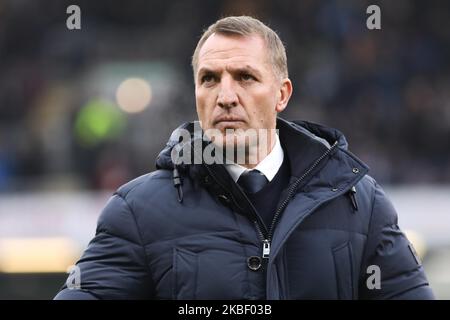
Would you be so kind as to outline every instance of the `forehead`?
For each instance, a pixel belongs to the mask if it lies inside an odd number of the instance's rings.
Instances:
[[[234,65],[238,66],[243,65],[248,65],[259,69],[269,67],[267,56],[268,58],[265,42],[260,36],[256,35],[249,36],[231,35],[212,34],[204,43],[199,52],[198,65],[198,70],[202,67],[221,67],[227,65]]]

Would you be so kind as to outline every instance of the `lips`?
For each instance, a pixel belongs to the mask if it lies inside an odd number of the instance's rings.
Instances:
[[[214,121],[214,125],[221,124],[236,124],[239,122],[243,122],[245,121],[240,118],[228,116],[225,117],[220,117],[216,120]]]
[[[240,119],[236,118],[232,118],[226,117],[228,118],[220,118],[214,122],[214,127],[222,131],[230,129],[236,130],[242,128],[244,121]]]

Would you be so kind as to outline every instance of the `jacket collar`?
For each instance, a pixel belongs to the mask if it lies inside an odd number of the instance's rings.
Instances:
[[[347,142],[343,134],[335,129],[305,121],[287,121],[281,118],[277,118],[277,129],[279,129],[279,134],[282,146],[288,153],[289,158],[296,166],[292,172],[297,177],[308,164],[316,158],[337,141],[340,149],[347,149]],[[159,154],[156,160],[156,169],[173,169],[174,167],[171,157],[172,150],[176,147],[181,148],[179,138],[175,133],[181,129],[189,131],[191,135],[191,139],[188,143],[193,144],[196,139],[201,139],[201,133],[194,135],[194,131],[196,124],[198,127],[198,122],[194,121],[184,123],[174,130],[164,148]],[[303,167],[298,167],[299,163],[303,163]],[[207,146],[206,141],[202,145]]]
[[[277,128],[279,131],[280,139],[283,149],[284,149],[289,160],[291,176],[295,178],[301,177],[304,172],[323,154],[330,148],[334,141],[330,142],[324,139],[320,139],[297,123],[293,122],[289,122],[278,117],[277,122]]]
[[[287,121],[281,118],[277,118],[277,127],[281,143],[290,164],[291,183],[301,177],[312,167],[315,162],[330,149],[332,145],[337,144],[337,148],[326,157],[326,159],[322,159],[312,172],[307,173],[310,177],[323,168],[327,161],[334,153],[338,152],[341,154],[340,168],[333,173],[334,177],[327,177],[327,179],[335,181],[337,185],[345,183],[339,180],[344,180],[348,177],[341,173],[347,170],[352,170],[350,163],[358,163],[361,173],[368,171],[368,167],[362,161],[358,159],[347,150],[347,142],[343,134],[338,130],[313,123],[305,121]],[[173,148],[183,148],[180,144],[178,137],[173,134],[164,148],[160,153],[156,161],[156,165],[157,169],[167,169],[172,170],[179,168],[181,173],[185,172],[195,180],[202,182],[207,181],[209,187],[222,195],[227,194],[237,202],[242,204],[240,197],[242,193],[238,191],[236,185],[223,164],[214,164],[206,166],[195,164],[186,165],[182,164],[175,166],[171,159],[171,155]],[[196,122],[186,122],[177,129],[187,129],[191,134],[191,139],[188,144],[192,151],[193,157],[196,157],[194,146],[196,140],[201,139],[201,135],[198,137],[198,132],[194,132]],[[214,178],[219,186],[212,187],[212,182],[206,177],[212,173],[216,176]],[[208,142],[202,141],[203,148],[207,146]],[[236,209],[248,210],[244,204],[244,208],[241,207]],[[308,182],[306,178],[305,182],[302,186]]]

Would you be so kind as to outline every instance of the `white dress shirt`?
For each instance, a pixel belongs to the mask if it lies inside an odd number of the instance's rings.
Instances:
[[[225,168],[236,183],[240,176],[243,172],[248,171],[255,169],[258,170],[265,175],[269,182],[274,178],[281,166],[283,162],[284,158],[284,153],[279,139],[278,134],[275,134],[275,144],[273,148],[269,154],[253,169],[249,169],[240,165],[235,163],[229,164],[225,164]]]

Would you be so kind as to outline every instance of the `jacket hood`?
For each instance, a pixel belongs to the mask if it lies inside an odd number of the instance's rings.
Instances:
[[[277,128],[282,132],[290,130],[302,133],[308,137],[322,143],[328,148],[332,145],[337,142],[339,148],[347,150],[348,146],[346,138],[339,130],[319,124],[301,120],[289,121],[279,118],[277,120]],[[186,147],[186,144],[192,145],[196,139],[201,139],[203,145],[207,145],[209,141],[202,141],[202,131],[197,131],[193,130],[200,127],[198,121],[193,121],[191,122],[185,122],[173,131],[166,145],[159,154],[156,160],[156,168],[161,169],[172,170],[176,167],[172,160],[172,153],[174,148],[180,150]],[[180,131],[189,132],[190,138],[188,141],[180,141]],[[176,166],[182,168],[186,165],[179,164]]]
[[[343,133],[337,129],[329,127],[319,124],[302,120],[295,120],[291,122],[285,120],[279,119],[280,120],[292,125],[298,130],[308,135],[314,139],[318,140],[325,144],[331,145],[337,142],[339,148],[346,150],[348,149],[348,144],[346,139]]]

